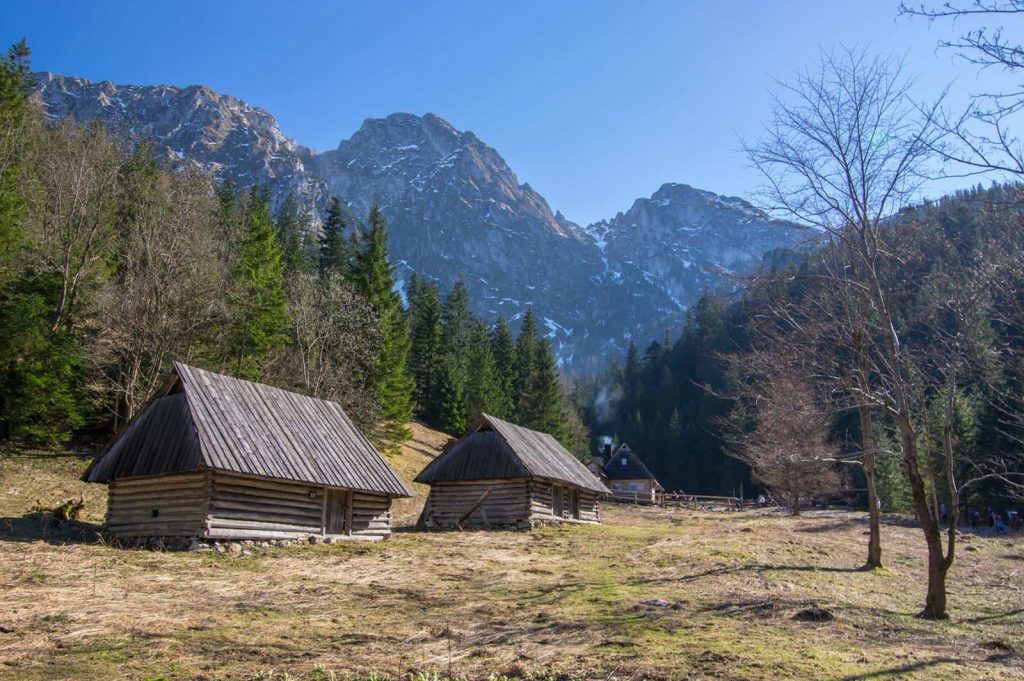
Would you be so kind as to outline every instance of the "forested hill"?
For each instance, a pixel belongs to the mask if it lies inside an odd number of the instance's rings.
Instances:
[[[785,301],[790,304],[810,297],[818,253],[781,250],[771,254],[776,273],[785,276],[764,278],[741,295],[727,297],[707,292],[688,314],[682,333],[641,347],[634,346],[601,377],[577,382],[575,397],[594,440],[607,435],[628,443],[668,489],[710,494],[737,494],[741,482],[749,492],[752,483],[747,466],[729,455],[725,423],[736,405],[745,352],[765,344],[765,319]],[[1019,264],[1007,263],[1020,253],[1019,225],[1024,216],[1019,186],[994,186],[963,191],[903,212],[890,226],[908,240],[902,247],[909,254],[900,273],[899,317],[908,325],[902,339],[907,350],[923,354],[941,342],[941,328],[910,321],[935,316],[947,327],[954,321],[942,315],[942,298],[957,277],[980,280],[986,272],[1005,267],[1020,274]],[[973,329],[977,364],[964,371],[958,391],[958,428],[962,465],[966,472],[1017,452],[1022,433],[1020,387],[1014,377],[1024,358],[1023,330],[1013,312],[1020,310],[1019,286],[998,287],[978,297],[977,328]],[[880,459],[879,486],[885,509],[910,508],[891,423],[876,424],[889,454]],[[856,412],[838,403],[831,424],[831,442],[842,451],[854,452],[858,440]],[[1007,490],[994,480],[971,487],[975,501],[997,498]],[[864,489],[858,466],[847,466],[852,489]],[[925,371],[935,360],[920,360]],[[928,445],[937,449],[941,444],[933,438]],[[932,433],[941,432],[937,420]]]
[[[230,177],[238,189],[267,186],[272,210],[279,211],[291,197],[315,227],[323,225],[331,196],[342,199],[350,214],[364,220],[372,204],[378,202],[389,225],[390,248],[399,282],[408,282],[413,273],[449,292],[460,277],[473,292],[472,311],[490,324],[503,314],[517,331],[523,310],[531,305],[563,368],[590,373],[602,368],[609,352],[621,352],[628,337],[645,343],[670,328],[678,329],[684,314],[704,289],[730,287],[729,273],[751,271],[767,250],[799,240],[800,234],[772,220],[743,200],[669,182],[617,215],[584,228],[552,209],[542,195],[520,179],[499,152],[471,132],[460,130],[437,115],[400,113],[370,119],[334,149],[319,154],[284,134],[271,113],[200,85],[186,87],[123,85],[39,72],[33,76],[35,95],[49,120],[101,121],[132,145],[147,141],[163,165],[176,168],[195,167],[221,181]]]

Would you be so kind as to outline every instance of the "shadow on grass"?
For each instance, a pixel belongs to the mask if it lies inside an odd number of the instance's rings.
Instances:
[[[929,660],[925,660],[898,666],[891,667],[876,671],[850,675],[842,677],[839,681],[867,681],[873,679],[878,679],[901,678],[905,675],[916,671],[920,671],[938,665],[948,663],[962,663],[969,660],[960,658],[948,657],[942,657]]]
[[[43,541],[55,545],[101,543],[100,534],[102,526],[98,524],[75,520],[59,520],[43,513],[33,512],[19,517],[0,517],[0,541],[29,542]]]
[[[1019,615],[1024,615],[1024,607],[1002,613],[980,616],[964,620],[965,621],[974,624],[988,622],[1010,618]]]
[[[786,571],[807,572],[838,573],[852,573],[865,572],[864,566],[852,567],[838,567],[807,565],[779,565],[760,563],[754,563],[745,565],[727,566],[716,566],[700,572],[677,576],[630,579],[630,584],[635,585],[665,584],[672,583],[683,583],[711,577],[721,576],[744,572],[782,572]]]

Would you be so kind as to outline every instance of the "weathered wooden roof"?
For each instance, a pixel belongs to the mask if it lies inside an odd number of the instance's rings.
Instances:
[[[640,459],[626,444],[622,444],[604,466],[605,475],[611,480],[640,480],[647,479],[653,481],[657,487],[661,488],[660,484],[644,463]],[[625,464],[622,463],[625,458]]]
[[[603,494],[610,492],[586,467],[550,435],[536,431],[484,414],[481,423],[446,452],[435,459],[417,477],[415,482],[428,483],[446,481],[535,477],[569,484]]]
[[[208,468],[263,477],[353,489],[393,496],[412,496],[409,489],[337,404],[257,383],[241,380],[176,363],[165,394],[154,399],[104,450],[83,477],[88,481],[103,482],[113,479]]]

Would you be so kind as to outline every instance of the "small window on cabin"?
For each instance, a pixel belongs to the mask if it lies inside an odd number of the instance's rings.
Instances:
[[[612,487],[613,490],[618,490],[620,489],[620,485],[617,483],[612,483],[611,487]]]
[[[637,491],[638,487],[636,483],[629,483],[629,491]]]
[[[621,465],[625,467],[626,465],[627,467],[627,459],[626,457],[622,457],[621,460]]]
[[[159,515],[159,509],[153,509],[151,512],[151,517],[156,519]]]

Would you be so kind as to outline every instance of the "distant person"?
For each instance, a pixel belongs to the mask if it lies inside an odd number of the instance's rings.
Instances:
[[[994,514],[993,525],[996,534],[1006,534],[1008,531],[1008,527],[1004,522],[1001,514]]]
[[[976,531],[978,530],[980,522],[980,511],[977,509],[970,509],[970,525],[973,530]]]
[[[1021,520],[1019,512],[1015,510],[1007,510],[1007,524],[1010,529],[1018,530],[1021,526]]]
[[[767,501],[764,495],[760,494],[757,498],[757,506],[759,507],[763,507],[766,505]]]
[[[945,503],[940,505],[940,526],[945,528],[948,524],[948,511],[947,507]]]

